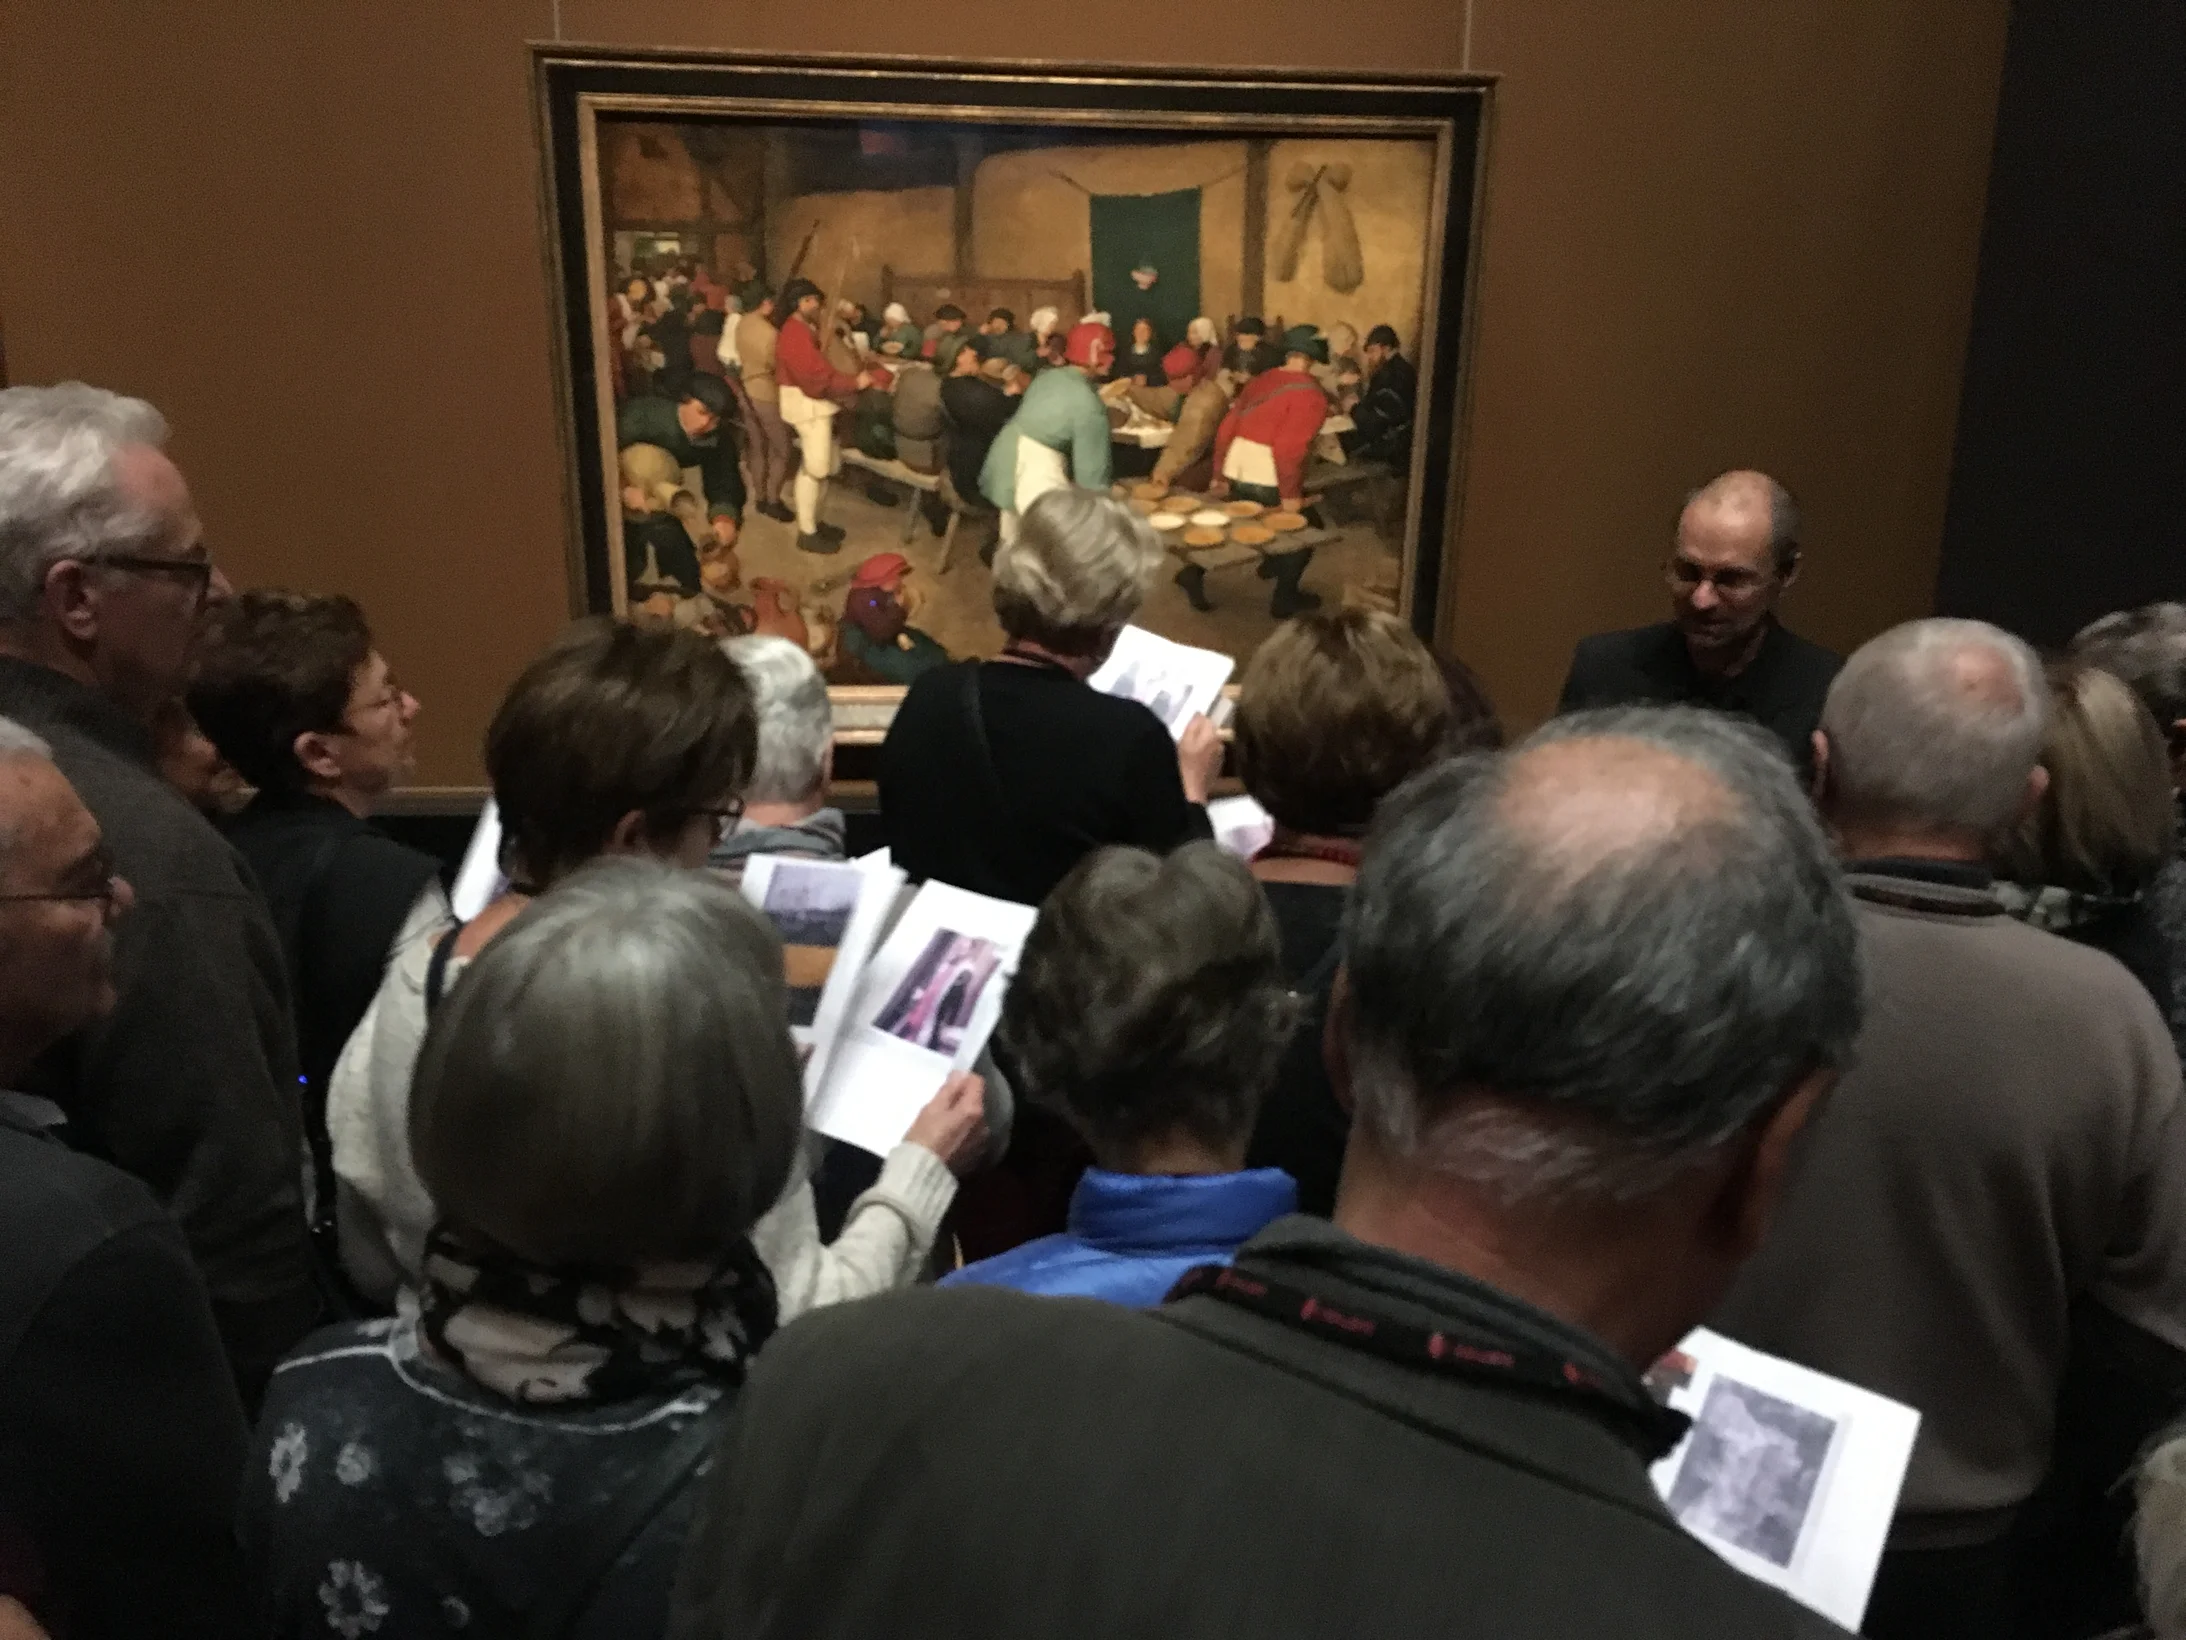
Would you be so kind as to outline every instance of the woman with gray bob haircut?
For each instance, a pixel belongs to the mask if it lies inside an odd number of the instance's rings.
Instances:
[[[767,921],[717,881],[657,862],[623,858],[586,865],[526,909],[481,953],[433,1019],[418,1066],[410,1123],[419,1168],[441,1209],[415,1302],[393,1323],[356,1323],[317,1335],[274,1374],[244,1523],[271,1634],[377,1629],[414,1634],[481,1623],[511,1632],[659,1634],[694,1480],[754,1352],[776,1327],[775,1287],[748,1234],[789,1181],[802,1127],[801,1070],[785,1024],[781,945]]]
[[[1160,858],[1137,849],[1105,848],[1082,861],[1041,908],[1004,1005],[999,1037],[1032,1098],[1059,1112],[1088,1143],[1096,1160],[1072,1196],[1068,1229],[960,1270],[945,1281],[1007,1286],[1047,1294],[1099,1297],[1134,1305],[1156,1304],[1188,1267],[1227,1256],[1272,1220],[1296,1209],[1296,1186],[1280,1169],[1244,1169],[1246,1145],[1298,1013],[1282,969],[1280,938],[1265,895],[1246,867],[1209,841]]]
[[[1145,520],[1117,499],[1072,486],[1049,491],[1026,508],[1015,540],[1000,547],[993,563],[993,604],[1004,631],[1010,638],[1032,642],[1057,655],[1097,654],[1104,659],[1118,632],[1134,616],[1163,557],[1158,537]]]

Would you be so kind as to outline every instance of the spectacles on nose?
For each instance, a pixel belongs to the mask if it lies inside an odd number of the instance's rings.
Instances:
[[[1666,581],[1676,590],[1696,590],[1703,584],[1711,585],[1719,596],[1736,597],[1756,591],[1772,578],[1760,572],[1738,568],[1729,568],[1710,572],[1702,566],[1674,557],[1665,564]]]
[[[201,550],[185,556],[116,553],[102,554],[83,560],[101,567],[137,574],[170,575],[188,582],[193,606],[202,606],[206,599],[215,567],[208,553]]]
[[[0,903],[59,902],[112,904],[119,895],[119,877],[116,862],[103,844],[70,873],[70,881],[60,888],[50,891],[0,893]]]

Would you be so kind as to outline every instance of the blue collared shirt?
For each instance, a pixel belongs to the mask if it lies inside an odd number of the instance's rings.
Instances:
[[[1287,1172],[1267,1168],[1212,1175],[1170,1176],[1125,1175],[1091,1167],[1083,1175],[1072,1198],[1067,1231],[1037,1240],[946,1275],[941,1285],[987,1284],[1043,1295],[1093,1297],[1136,1307],[1156,1306],[1183,1273],[1198,1264],[1228,1263],[1239,1246],[1274,1220],[1296,1211],[1297,1187]]]

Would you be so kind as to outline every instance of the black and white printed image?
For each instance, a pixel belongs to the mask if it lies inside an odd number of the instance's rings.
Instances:
[[[1729,1543],[1782,1569],[1791,1567],[1837,1427],[1837,1420],[1720,1375],[1709,1387],[1667,1502],[1672,1514],[1690,1531]]]
[[[976,1009],[985,987],[1000,966],[1002,948],[992,941],[943,929],[934,934],[873,1023],[877,1029],[920,1048],[953,1058]]]
[[[789,1021],[792,1026],[811,1026],[816,1016],[823,990],[854,912],[862,881],[854,868],[775,860],[764,896],[764,911],[783,938]]]

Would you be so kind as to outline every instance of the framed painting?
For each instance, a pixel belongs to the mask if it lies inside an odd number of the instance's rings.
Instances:
[[[1363,604],[1399,612],[1431,641],[1439,628],[1462,479],[1466,349],[1489,80],[535,48],[535,62],[566,447],[573,603],[726,633],[774,632],[806,645],[829,677],[844,742],[877,740],[904,688],[922,669],[1000,648],[988,567],[1000,535],[1038,484],[1069,482],[1110,491],[1148,517],[1167,552],[1137,621],[1165,638],[1245,659],[1282,617],[1317,604]]]

